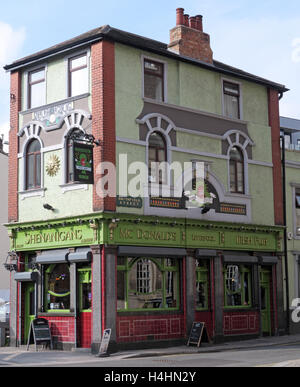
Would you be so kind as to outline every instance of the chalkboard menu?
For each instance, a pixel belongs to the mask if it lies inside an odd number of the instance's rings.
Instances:
[[[209,344],[210,340],[210,339],[204,322],[194,322],[192,326],[192,327],[187,345],[189,346],[191,344],[198,345],[196,346],[200,347],[202,341],[208,342]]]
[[[30,343],[34,342],[35,346],[35,349],[37,344],[50,344],[50,348],[53,349],[51,332],[50,329],[49,324],[47,320],[42,318],[37,318],[32,321],[30,325],[30,328],[28,336],[27,350],[28,350]]]

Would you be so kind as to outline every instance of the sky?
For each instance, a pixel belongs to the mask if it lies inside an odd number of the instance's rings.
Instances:
[[[109,24],[113,27],[167,43],[169,42],[169,30],[176,25],[176,8],[181,7],[191,16],[203,14],[204,31],[210,34],[214,59],[284,85],[291,90],[284,95],[280,103],[280,115],[300,119],[300,0],[176,0],[154,0],[150,1],[132,0],[25,0],[15,0],[10,2],[1,1],[0,28],[0,131],[6,141],[9,128],[9,74],[2,69],[4,65],[105,24]]]

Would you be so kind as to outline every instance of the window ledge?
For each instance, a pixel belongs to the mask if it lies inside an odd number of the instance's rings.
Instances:
[[[21,200],[25,200],[26,198],[35,197],[39,197],[37,196],[44,197],[46,189],[47,188],[38,188],[40,189],[35,189],[24,191],[20,191],[18,192],[20,196]]]
[[[54,311],[52,312],[48,311],[50,312],[46,312],[38,313],[39,318],[40,317],[75,317],[75,313],[70,312],[66,312],[62,311],[63,312]]]
[[[81,190],[88,190],[88,185],[86,184],[68,183],[70,184],[64,184],[60,185],[60,187],[62,190],[62,192],[63,194],[70,191]]]

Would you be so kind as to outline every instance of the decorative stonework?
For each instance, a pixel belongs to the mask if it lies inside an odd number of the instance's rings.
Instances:
[[[56,155],[52,155],[49,160],[46,166],[46,169],[47,175],[51,177],[56,176],[60,168],[60,160]]]

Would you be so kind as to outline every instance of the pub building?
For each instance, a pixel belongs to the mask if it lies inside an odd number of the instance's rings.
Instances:
[[[137,345],[148,346],[170,343],[185,343],[193,321],[205,322],[210,338],[216,343],[236,337],[257,337],[261,335],[277,334],[281,328],[279,300],[282,294],[281,228],[178,219],[175,225],[173,218],[139,217],[119,213],[114,217],[110,214],[95,215],[46,224],[15,225],[10,228],[12,242],[18,257],[18,272],[12,273],[17,284],[15,291],[16,309],[12,308],[12,323],[15,339],[19,344],[26,343],[31,321],[36,317],[48,319],[56,348],[70,349],[75,347],[90,348],[95,353],[99,346],[102,330],[112,328],[111,350]]]
[[[214,60],[209,35],[203,32],[202,16],[190,17],[179,7],[175,26],[171,31],[168,45],[105,25],[5,66],[11,75],[9,177],[9,214],[7,228],[11,244],[5,267],[11,272],[10,291],[10,342],[12,346],[27,344],[30,323],[37,317],[49,321],[54,349],[88,348],[97,354],[104,329],[111,329],[110,351],[133,347],[186,344],[193,322],[204,322],[212,342],[217,342],[285,333],[283,273],[283,238],[284,230],[280,149],[279,99],[287,90],[285,86],[256,76]],[[98,194],[106,189],[99,184],[100,170],[105,161],[116,167],[116,184],[128,171],[124,171],[124,154],[129,166],[136,161],[144,163],[151,183],[158,189],[167,186],[175,190],[174,176],[166,169],[150,169],[151,163],[205,164],[204,196],[207,201],[204,206],[189,208],[197,182],[193,176],[191,191],[169,197],[121,194],[107,197]]]

